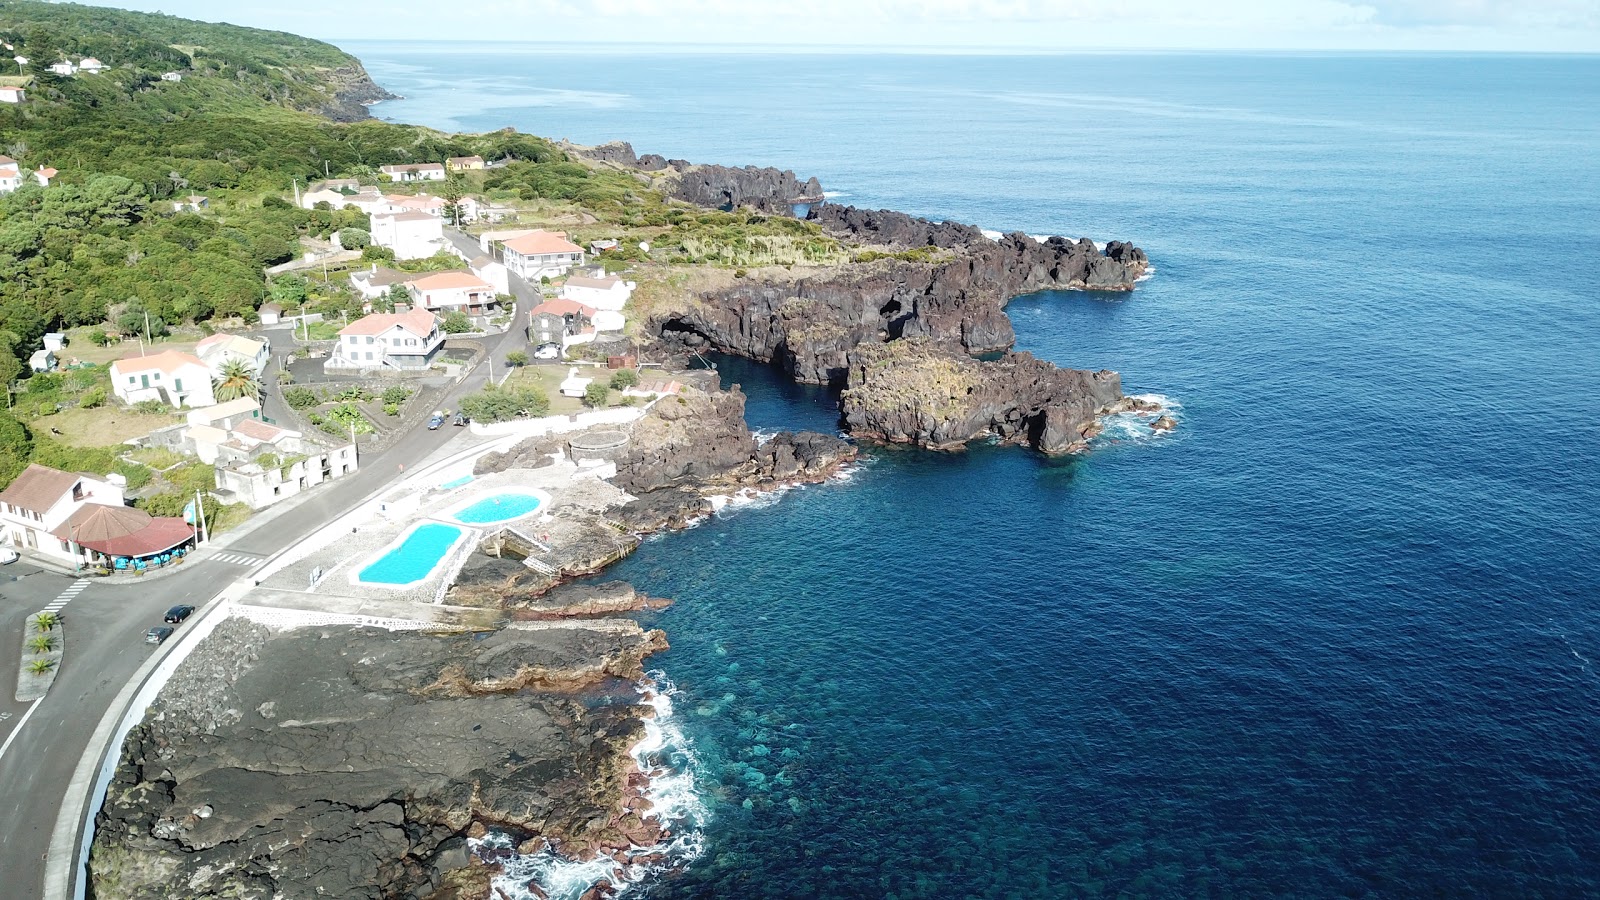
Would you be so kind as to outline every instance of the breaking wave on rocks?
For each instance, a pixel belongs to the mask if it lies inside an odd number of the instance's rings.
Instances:
[[[680,692],[661,670],[651,670],[640,688],[655,714],[644,720],[645,737],[629,751],[648,782],[641,793],[650,805],[640,816],[657,820],[666,836],[661,842],[648,847],[633,846],[616,858],[603,856],[587,861],[570,860],[547,846],[534,854],[519,855],[515,852],[516,842],[510,835],[497,831],[467,842],[474,855],[501,867],[491,882],[495,897],[507,900],[576,900],[599,883],[608,885],[611,897],[623,896],[659,874],[684,868],[703,855],[709,810],[698,791],[695,779],[700,763],[674,712],[673,698]]]
[[[1170,435],[1171,431],[1152,428],[1152,424],[1164,416],[1170,416],[1181,427],[1184,421],[1182,403],[1165,395],[1154,393],[1127,395],[1132,399],[1143,401],[1148,404],[1156,404],[1157,408],[1122,412],[1106,416],[1101,421],[1103,432],[1092,441],[1091,446],[1100,446],[1124,443],[1146,442]]]

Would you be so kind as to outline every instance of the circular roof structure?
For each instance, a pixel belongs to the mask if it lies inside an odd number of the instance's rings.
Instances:
[[[569,442],[572,449],[588,451],[602,451],[618,449],[626,445],[629,438],[627,433],[620,431],[609,430],[605,431],[590,432],[573,437]]]

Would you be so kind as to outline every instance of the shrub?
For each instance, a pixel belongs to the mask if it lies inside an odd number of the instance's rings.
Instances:
[[[396,403],[384,403],[382,408],[385,415],[392,417],[398,416],[400,413],[400,404]]]
[[[157,399],[150,399],[136,403],[134,407],[136,411],[145,414],[160,414],[170,412],[170,409],[165,402]]]
[[[610,386],[595,380],[589,384],[585,390],[583,401],[586,405],[595,408],[605,407],[609,398]]]
[[[621,390],[636,386],[639,382],[639,376],[637,371],[632,369],[622,369],[614,372],[610,380],[611,388]]]
[[[298,410],[303,410],[317,405],[319,401],[316,393],[309,388],[303,387],[293,387],[284,391],[283,396],[286,403],[292,408]]]
[[[357,434],[367,434],[375,431],[375,427],[353,402],[344,402],[327,411],[319,425],[325,432],[337,436],[349,436],[352,430]]]
[[[343,228],[338,233],[341,246],[349,250],[359,250],[368,247],[371,243],[371,234],[365,230],[358,228]]]
[[[47,612],[41,612],[32,617],[31,621],[34,631],[42,633],[54,630],[60,621],[58,614]]]
[[[527,365],[529,361],[529,357],[526,351],[518,349],[510,351],[506,355],[506,361],[509,366],[519,367]]]
[[[403,404],[409,397],[411,393],[409,389],[402,385],[392,385],[385,388],[382,394],[382,399],[386,406]]]
[[[549,396],[537,386],[520,385],[509,387],[498,387],[492,385],[477,393],[461,399],[461,412],[476,422],[490,423],[507,421],[523,416],[539,417],[548,413],[550,405]]]
[[[456,334],[472,331],[472,323],[466,314],[457,310],[446,314],[443,318],[442,328],[446,333]]]
[[[27,664],[26,669],[30,674],[41,675],[46,674],[56,666],[55,660],[45,659],[32,660]]]
[[[111,343],[111,339],[107,332],[102,328],[94,328],[89,334],[89,340],[98,346],[104,347]]]
[[[79,401],[79,407],[87,409],[91,409],[100,407],[104,405],[107,399],[107,395],[105,389],[100,387],[94,387],[80,396]]]

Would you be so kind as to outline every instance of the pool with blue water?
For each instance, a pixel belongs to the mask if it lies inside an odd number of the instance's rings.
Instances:
[[[398,544],[360,570],[356,579],[358,583],[388,586],[407,586],[426,579],[463,535],[463,529],[450,525],[429,522],[414,526]]]
[[[507,491],[485,496],[455,510],[450,517],[458,522],[477,525],[501,523],[525,517],[538,510],[544,503],[544,496],[535,492]]]

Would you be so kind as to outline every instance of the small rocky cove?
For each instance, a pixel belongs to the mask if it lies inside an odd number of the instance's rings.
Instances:
[[[744,424],[742,393],[691,389],[658,403],[636,426],[616,463],[627,502],[601,509],[557,502],[538,526],[502,530],[483,540],[456,572],[442,603],[470,624],[398,631],[338,624],[275,628],[239,616],[224,621],[186,658],[127,740],[97,823],[90,866],[96,896],[125,898],[214,897],[472,898],[493,896],[496,872],[517,871],[521,860],[545,858],[584,863],[597,882],[585,896],[600,897],[685,852],[651,795],[652,720],[663,707],[645,660],[668,646],[663,632],[643,629],[625,614],[669,601],[642,596],[625,582],[573,583],[632,552],[642,533],[676,527],[710,511],[712,497],[744,488],[764,490],[829,478],[855,457],[854,445],[833,436],[801,432],[759,442]],[[582,434],[528,440],[478,461],[479,475],[506,477],[555,465],[560,449]],[[536,879],[515,888],[542,897]]]

